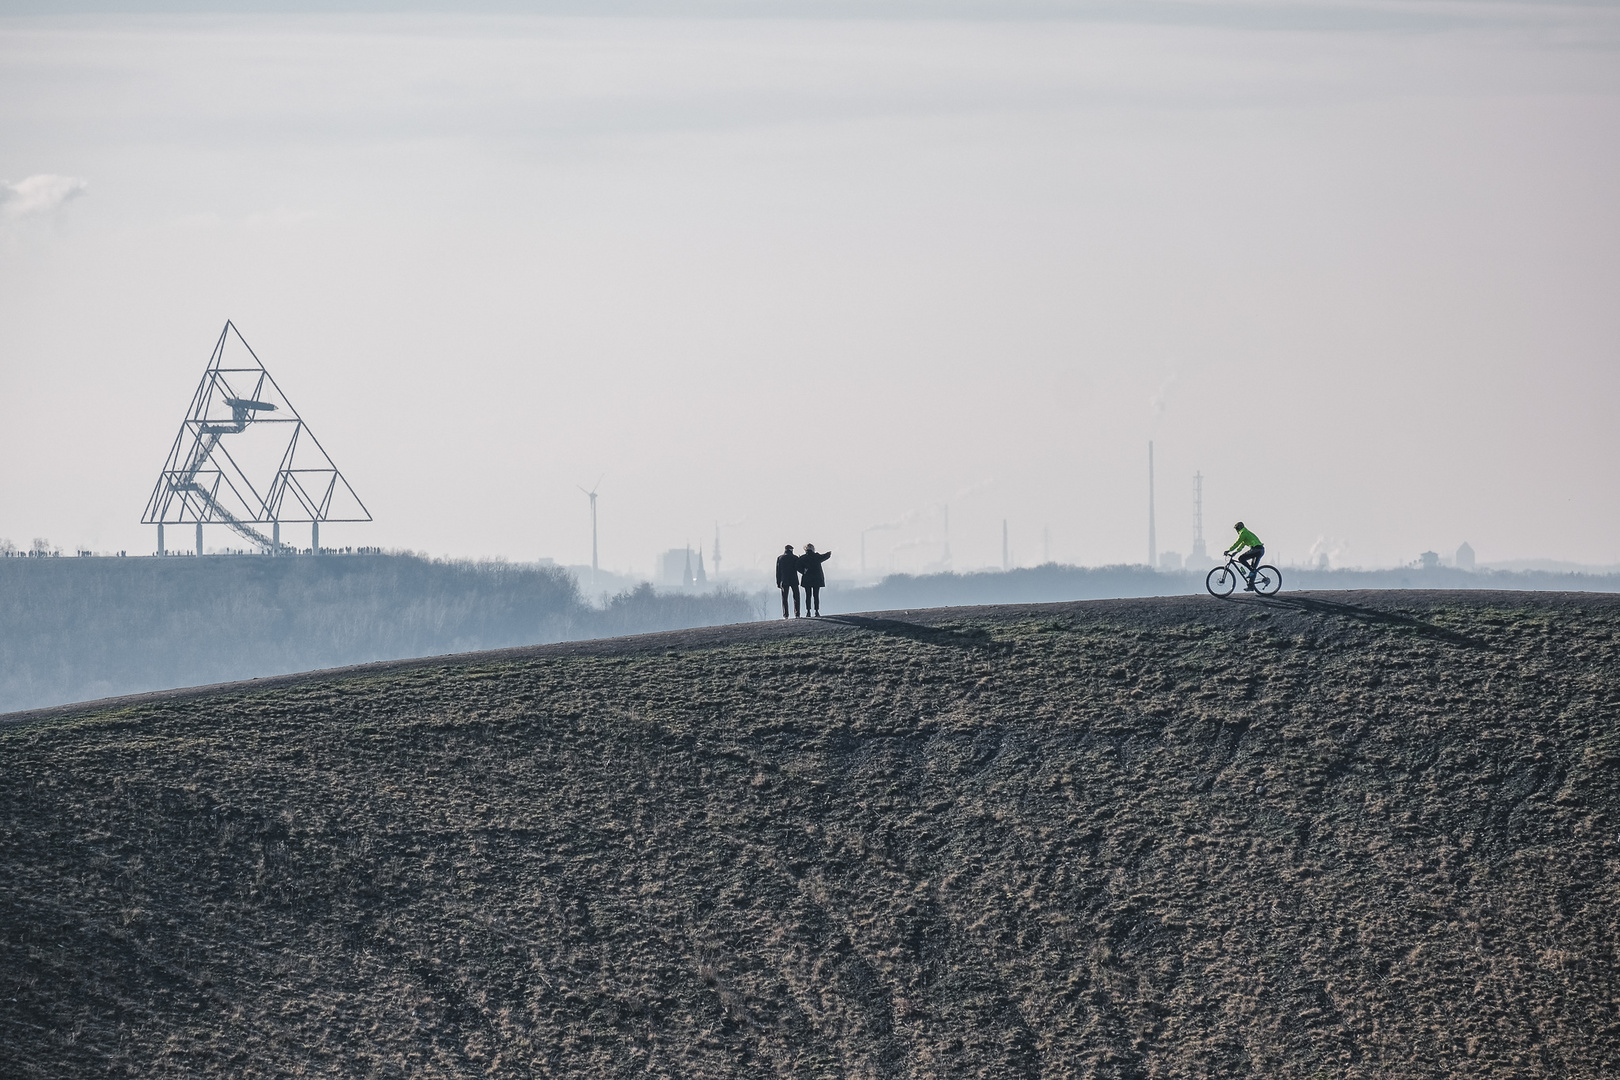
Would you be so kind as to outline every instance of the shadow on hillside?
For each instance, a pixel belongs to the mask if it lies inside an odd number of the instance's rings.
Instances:
[[[995,645],[988,631],[977,628],[955,630],[942,627],[933,627],[896,620],[852,615],[822,616],[821,622],[835,623],[929,644],[963,648],[991,648]]]
[[[1408,615],[1352,604],[1309,597],[1283,595],[1271,597],[1233,597],[1230,602],[1286,609],[1318,615],[1335,615],[1369,623],[1394,626],[1409,630],[1422,636],[1456,645],[1473,648],[1489,648],[1487,643],[1460,633]]]

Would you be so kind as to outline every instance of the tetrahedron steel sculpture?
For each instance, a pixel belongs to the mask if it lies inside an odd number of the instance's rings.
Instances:
[[[196,524],[200,555],[203,524],[224,524],[249,542],[273,554],[286,550],[279,539],[282,522],[311,523],[313,551],[319,551],[319,523],[371,521],[371,515],[234,325],[227,320],[141,520],[159,526],[159,551],[163,551],[163,525]],[[270,525],[269,536],[255,526]]]

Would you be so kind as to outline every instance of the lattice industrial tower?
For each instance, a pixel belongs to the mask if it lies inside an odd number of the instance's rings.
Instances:
[[[319,526],[323,522],[371,522],[371,515],[234,325],[227,320],[141,520],[158,526],[158,551],[164,554],[164,526],[195,524],[197,555],[203,553],[203,525],[220,523],[272,555],[292,550],[280,541],[282,523],[310,523],[312,552],[320,552]],[[269,526],[269,537],[254,526]]]

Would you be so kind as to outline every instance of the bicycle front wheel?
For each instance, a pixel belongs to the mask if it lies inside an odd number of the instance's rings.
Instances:
[[[1267,565],[1262,565],[1256,569],[1254,577],[1254,586],[1257,593],[1267,596],[1274,595],[1280,590],[1282,582],[1281,572],[1273,566]]]
[[[1235,587],[1237,576],[1229,566],[1218,566],[1210,571],[1206,579],[1206,586],[1210,594],[1217,597],[1225,597],[1230,595]]]

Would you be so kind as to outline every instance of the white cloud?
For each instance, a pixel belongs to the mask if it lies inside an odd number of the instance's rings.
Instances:
[[[9,217],[43,216],[54,212],[66,202],[85,193],[88,189],[88,182],[81,178],[48,174],[39,174],[14,182],[0,184],[0,212]]]

